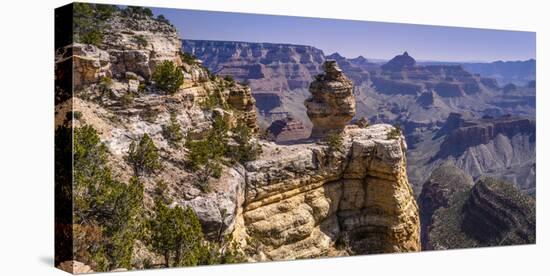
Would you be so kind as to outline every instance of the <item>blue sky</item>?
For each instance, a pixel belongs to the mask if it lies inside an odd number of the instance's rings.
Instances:
[[[524,60],[536,57],[535,32],[527,32],[435,26],[344,20],[234,13],[229,13],[178,9],[152,8],[155,15],[162,14],[174,24],[182,38],[189,39],[221,40],[259,42],[285,43],[309,45],[322,49],[326,55],[337,52],[344,56],[352,58],[361,55],[368,58],[388,59],[405,51],[418,60],[447,61],[471,61]]]

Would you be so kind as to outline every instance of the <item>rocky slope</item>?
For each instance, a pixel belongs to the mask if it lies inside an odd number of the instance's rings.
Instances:
[[[250,87],[210,74],[198,61],[180,54],[181,45],[174,27],[148,16],[130,17],[116,15],[107,20],[108,34],[100,46],[75,43],[56,50],[56,71],[59,78],[74,66],[74,96],[56,106],[56,126],[93,126],[108,151],[108,161],[116,178],[121,181],[128,182],[133,171],[127,157],[130,144],[146,133],[159,150],[161,169],[154,174],[138,177],[145,187],[144,205],[151,213],[160,182],[167,183],[162,196],[173,202],[172,206],[188,206],[195,210],[207,239],[216,239],[226,234],[237,242],[249,261],[291,259],[354,254],[420,251],[420,225],[417,206],[407,177],[406,160],[406,142],[401,135],[389,137],[394,127],[381,124],[363,128],[345,125],[354,114],[350,114],[338,125],[343,147],[335,149],[323,142],[312,141],[283,145],[256,138],[251,138],[262,146],[264,152],[254,161],[242,163],[223,162],[220,178],[207,178],[208,190],[197,184],[199,175],[186,167],[190,150],[184,145],[178,148],[171,145],[163,131],[174,119],[188,140],[202,139],[211,128],[216,118],[221,117],[232,128],[241,122],[254,134],[257,130],[255,103]],[[171,60],[184,75],[183,84],[171,95],[157,89],[151,77],[159,63]],[[349,104],[354,103],[351,91],[352,82],[333,66],[328,66],[326,80],[343,84]],[[145,246],[134,247],[132,262],[134,268],[143,268],[148,258],[160,258]],[[300,47],[289,46],[302,60],[317,61],[318,55],[303,53]],[[280,53],[266,54],[265,58],[287,58],[286,49],[279,49]],[[317,82],[329,94],[341,86],[325,85]],[[259,52],[251,49],[241,53],[252,58]],[[327,119],[339,119],[336,113],[325,114]],[[216,98],[215,107],[207,104]]]
[[[473,238],[486,245],[494,244],[511,245],[529,243],[535,243],[535,203],[533,199],[520,193],[513,185],[490,178],[484,178],[479,180],[473,188],[468,199],[463,207],[464,217],[462,224],[463,231]]]
[[[457,189],[449,195],[448,204],[435,210],[432,216],[432,223],[428,225],[427,232],[423,234],[423,241],[424,249],[444,249],[507,245],[530,244],[535,243],[536,238],[535,211],[535,202],[532,198],[521,193],[512,184],[491,178],[480,178],[473,187],[465,186],[461,189]],[[445,186],[450,187],[455,183],[448,182]],[[445,192],[435,187],[435,191]],[[420,200],[429,200],[427,197]]]
[[[534,197],[536,190],[535,179],[536,125],[535,120],[512,116],[475,118],[471,115],[465,114],[451,113],[445,123],[436,131],[424,133],[423,141],[418,143],[415,149],[411,150],[408,156],[410,161],[409,165],[410,177],[414,180],[415,186],[425,182],[426,176],[434,169],[443,164],[451,164],[463,170],[474,178],[484,175],[505,179],[514,184],[522,191]]]
[[[432,171],[431,175],[422,187],[422,190],[418,198],[418,202],[420,210],[422,242],[422,250],[428,250],[432,249],[429,240],[430,227],[432,226],[434,213],[441,208],[449,208],[453,196],[458,193],[462,193],[470,190],[473,185],[472,177],[468,175],[463,171],[451,165],[444,165]]]

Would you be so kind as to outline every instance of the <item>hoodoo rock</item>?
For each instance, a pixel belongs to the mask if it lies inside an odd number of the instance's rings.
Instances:
[[[321,138],[330,133],[337,133],[341,132],[354,116],[356,111],[355,100],[353,93],[353,84],[351,80],[344,75],[335,60],[327,60],[324,64],[324,69],[325,73],[317,76],[315,80],[311,84],[309,90],[312,96],[304,102],[307,109],[307,113],[313,125],[311,138]]]

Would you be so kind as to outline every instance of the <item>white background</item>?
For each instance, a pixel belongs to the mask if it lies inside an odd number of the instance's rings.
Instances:
[[[477,275],[548,275],[549,250],[548,201],[550,189],[545,188],[549,179],[549,95],[548,81],[549,75],[549,8],[545,1],[486,1],[456,0],[452,1],[390,0],[363,1],[339,0],[328,1],[284,0],[195,0],[145,1],[111,1],[110,3],[242,12],[394,22],[537,31],[537,184],[537,245],[527,246],[384,255],[256,264],[232,265],[126,273],[120,275],[237,275],[349,275],[353,274],[372,275],[464,275],[470,273]],[[0,14],[0,198],[0,275],[62,275],[66,274],[53,268],[53,201],[54,197],[53,114],[53,38],[54,8],[69,3],[65,1],[53,1],[3,0]]]

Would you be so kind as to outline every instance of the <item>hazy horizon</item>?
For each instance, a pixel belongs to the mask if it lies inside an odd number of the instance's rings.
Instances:
[[[387,60],[406,51],[418,61],[466,62],[522,61],[536,58],[536,32],[497,30],[425,25],[317,18],[207,11],[161,8],[152,8],[155,15],[163,14],[177,29],[181,39],[233,41],[264,43],[280,43],[312,46],[321,49],[327,55],[337,52],[343,56],[350,58],[362,56],[368,59]]]

